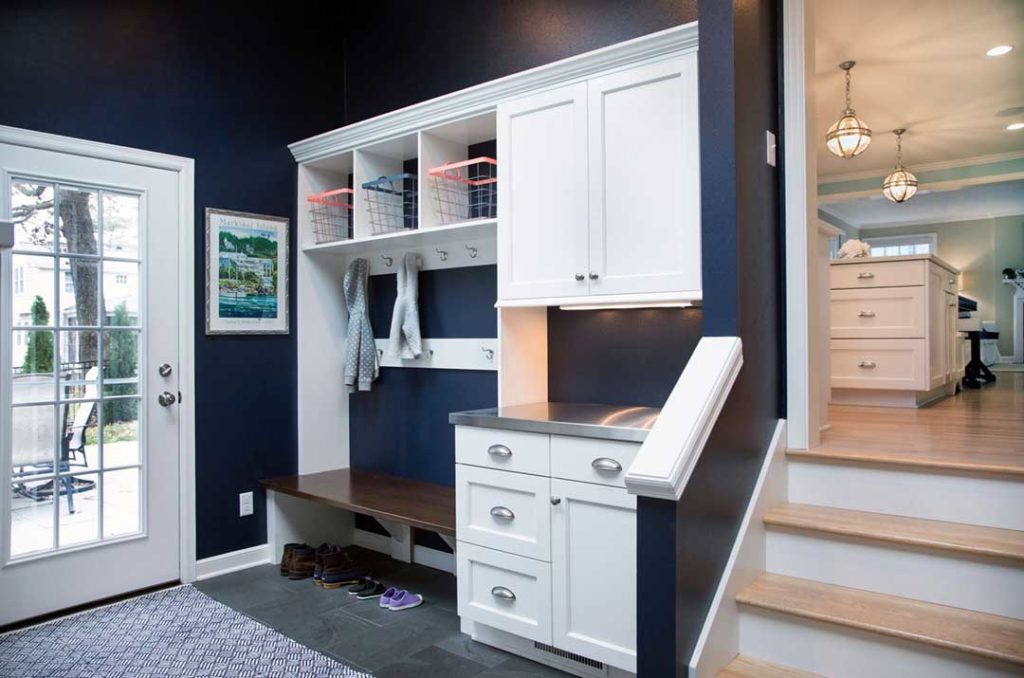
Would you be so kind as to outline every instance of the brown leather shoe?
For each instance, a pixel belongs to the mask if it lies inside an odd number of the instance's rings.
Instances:
[[[318,586],[322,586],[322,580],[323,558],[326,555],[341,552],[341,547],[332,544],[322,543],[316,550],[316,562],[313,575],[314,584]]]
[[[355,565],[347,553],[340,551],[324,554],[322,558],[321,585],[324,589],[333,589],[359,582],[366,574],[366,570]]]
[[[288,576],[293,555],[293,550],[297,548],[308,548],[308,545],[300,543],[288,543],[284,545],[282,556],[280,563],[280,572],[281,576]]]
[[[292,580],[298,580],[307,578],[313,575],[316,562],[316,553],[315,549],[306,545],[301,545],[292,549],[292,557],[289,566],[288,577]]]

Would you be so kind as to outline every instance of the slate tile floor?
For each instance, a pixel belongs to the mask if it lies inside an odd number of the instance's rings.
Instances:
[[[380,608],[377,600],[359,601],[344,589],[324,590],[314,585],[311,579],[292,581],[280,576],[276,565],[261,566],[199,582],[195,585],[207,595],[307,646],[334,657],[353,668],[371,673],[379,678],[433,678],[560,678],[568,674],[476,642],[460,632],[456,602],[456,581],[453,575],[422,566],[401,563],[381,554],[351,546],[349,550],[354,559],[387,584],[409,589],[425,596],[425,603],[416,609],[394,612]]]

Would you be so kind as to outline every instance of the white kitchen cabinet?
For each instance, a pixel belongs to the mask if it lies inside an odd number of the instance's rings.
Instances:
[[[614,303],[700,299],[701,289],[700,191],[698,134],[697,57],[694,53],[593,78],[580,83],[498,105],[499,201],[498,245],[499,301],[538,300],[537,304]]]
[[[636,497],[621,489],[572,481],[553,479],[551,483],[552,499],[552,579],[553,645],[632,672],[636,672]]]

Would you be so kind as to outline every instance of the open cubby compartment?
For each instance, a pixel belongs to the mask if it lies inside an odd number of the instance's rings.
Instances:
[[[418,141],[416,133],[355,149],[355,185],[356,239],[412,230],[419,228]]]
[[[496,219],[497,189],[496,164],[488,161],[460,164],[464,161],[476,158],[496,159],[496,113],[489,112],[420,131],[420,156],[421,228],[432,228],[479,219]],[[453,165],[441,178],[430,171],[447,165]]]
[[[303,249],[336,241],[354,238],[353,189],[353,170],[354,160],[352,152],[344,152],[330,157],[301,164],[298,169],[299,194],[301,198],[297,212],[299,247]]]

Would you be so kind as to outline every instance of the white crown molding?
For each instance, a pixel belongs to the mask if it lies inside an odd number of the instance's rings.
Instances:
[[[583,80],[595,74],[634,65],[640,62],[698,50],[698,28],[697,21],[675,27],[524,71],[432,99],[290,144],[289,148],[297,162],[309,162],[374,143],[413,133],[421,129],[487,112],[494,109],[500,101],[513,97]]]
[[[867,231],[885,229],[908,228],[923,226],[928,226],[952,223],[964,223],[1019,216],[1024,216],[1024,211],[1018,208],[997,212],[989,212],[968,218],[946,217],[934,219],[925,219],[905,222],[872,223],[855,227],[861,231]]]
[[[1024,159],[1024,150],[1006,153],[978,156],[947,161],[940,161],[922,164],[915,164],[912,169],[915,174],[989,164]],[[872,169],[833,175],[819,175],[818,185],[821,186],[873,178],[884,178],[893,168]]]

